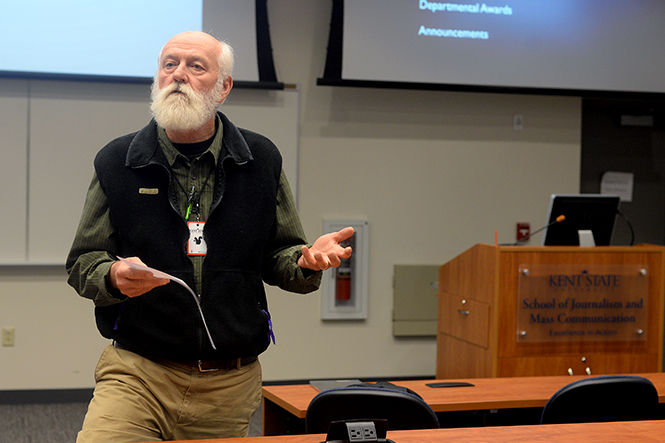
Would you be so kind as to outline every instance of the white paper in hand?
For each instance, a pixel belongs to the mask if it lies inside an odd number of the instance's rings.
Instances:
[[[159,270],[140,264],[133,262],[122,257],[118,256],[117,258],[122,262],[128,265],[132,269],[148,271],[152,273],[153,277],[158,278],[162,278],[171,280],[181,285],[187,289],[191,294],[198,298],[195,292],[182,280],[176,277]]]
[[[153,277],[158,278],[164,278],[173,280],[175,277],[163,272],[145,265],[139,264],[129,260],[123,257],[118,256],[117,258],[122,262],[128,265],[131,269],[142,270],[150,271],[153,275]]]
[[[216,347],[213,341],[201,308],[199,297],[183,280],[159,270],[140,264],[131,261],[117,255],[117,257],[120,261],[128,265],[130,268],[138,270],[145,270],[151,272],[154,278],[162,278],[171,280],[179,284],[188,290],[193,297],[196,304],[212,348],[216,350]]]

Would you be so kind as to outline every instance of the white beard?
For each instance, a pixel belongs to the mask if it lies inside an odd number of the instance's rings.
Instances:
[[[219,95],[219,82],[209,91],[204,92],[196,91],[186,84],[174,82],[163,88],[159,87],[158,79],[156,77],[152,84],[151,95],[152,102],[150,108],[157,123],[163,128],[178,131],[199,129],[213,116],[219,103],[216,99]],[[173,91],[180,91],[178,94]]]

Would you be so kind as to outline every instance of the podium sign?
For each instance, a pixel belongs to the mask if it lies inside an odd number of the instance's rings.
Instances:
[[[439,271],[439,319],[437,329],[437,378],[511,377],[576,374],[618,374],[662,371],[665,323],[665,247],[652,245],[583,247],[575,246],[507,246],[476,244],[442,265]]]
[[[618,265],[594,264],[585,265],[565,264],[523,264],[519,266],[517,320],[517,343],[589,341],[645,341],[647,337],[647,307],[649,284],[648,267],[634,264]]]

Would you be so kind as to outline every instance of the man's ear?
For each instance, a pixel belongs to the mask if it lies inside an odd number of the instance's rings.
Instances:
[[[228,76],[224,81],[223,86],[224,84],[224,88],[222,91],[219,100],[218,98],[218,103],[223,103],[227,97],[231,90],[233,86],[233,80],[231,76]]]

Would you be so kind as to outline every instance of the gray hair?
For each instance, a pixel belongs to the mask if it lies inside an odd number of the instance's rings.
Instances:
[[[227,43],[223,41],[219,40],[220,46],[220,53],[218,57],[219,75],[222,81],[226,80],[232,73],[234,65],[234,53],[232,47]]]
[[[234,65],[234,52],[232,47],[224,41],[212,36],[214,38],[218,41],[220,49],[219,54],[217,59],[218,63],[219,78],[218,83],[224,83],[232,73]],[[160,50],[158,57],[158,67],[160,64],[165,45]]]

